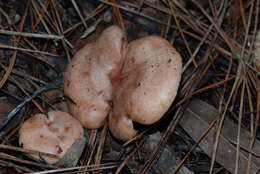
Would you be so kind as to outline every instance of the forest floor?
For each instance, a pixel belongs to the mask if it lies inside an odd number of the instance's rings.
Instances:
[[[179,0],[86,0],[1,0],[0,5],[0,145],[0,174],[26,173],[107,173],[142,174],[146,173],[171,174],[202,174],[206,173],[215,174],[240,173],[255,174],[259,170],[260,162],[260,60],[260,24],[259,16],[260,0],[250,0],[246,1],[238,0]],[[29,118],[35,113],[45,113],[50,107],[65,110],[66,98],[63,93],[62,79],[66,66],[76,52],[86,44],[94,41],[104,29],[113,24],[119,25],[127,34],[128,41],[149,35],[157,35],[166,39],[175,47],[182,57],[183,65],[182,79],[177,96],[170,109],[160,121],[151,126],[138,125],[139,134],[133,139],[125,143],[117,141],[105,126],[97,130],[87,130],[87,144],[76,166],[72,167],[64,167],[48,164],[44,161],[35,159],[31,157],[32,152],[22,148],[19,142],[19,129],[24,121]]]

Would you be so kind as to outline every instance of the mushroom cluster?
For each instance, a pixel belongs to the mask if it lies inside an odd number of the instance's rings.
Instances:
[[[111,26],[104,30],[96,41],[87,45],[77,52],[71,62],[69,63],[64,75],[64,93],[70,99],[68,102],[71,115],[65,112],[59,111],[50,111],[47,115],[41,114],[37,114],[24,122],[21,127],[19,140],[23,147],[28,149],[58,155],[58,159],[47,157],[43,157],[45,161],[52,164],[57,162],[62,158],[77,139],[84,137],[82,124],[86,128],[93,129],[101,127],[108,120],[109,128],[113,136],[123,141],[129,140],[136,135],[137,131],[134,128],[133,121],[145,125],[149,125],[158,121],[164,114],[168,110],[176,95],[181,77],[182,65],[181,57],[168,41],[158,36],[149,36],[127,43],[126,36],[124,32],[117,26]]]
[[[168,109],[175,98],[181,77],[182,62],[181,57],[168,41],[160,37],[154,36],[148,36],[131,42],[127,45],[126,37],[123,31],[118,26],[111,26],[103,31],[96,42],[88,44],[77,53],[69,64],[64,76],[64,89],[65,93],[70,99],[70,113],[82,123],[84,127],[92,129],[101,127],[109,116],[109,127],[113,135],[120,140],[127,140],[135,136],[136,132],[133,126],[133,121],[146,125],[152,124],[159,120]]]

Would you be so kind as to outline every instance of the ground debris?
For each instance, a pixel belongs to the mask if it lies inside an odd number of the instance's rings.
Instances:
[[[218,110],[213,106],[201,100],[196,99],[191,101],[186,110],[180,123],[184,130],[196,141],[198,141],[201,135],[214,120],[218,114]],[[216,161],[219,163],[232,173],[235,173],[236,159],[236,148],[237,128],[238,128],[237,124],[226,118],[223,125],[222,130],[219,141],[219,144],[217,152]],[[241,132],[240,143],[241,147],[239,155],[239,167],[238,174],[245,174],[247,170],[248,160],[248,153],[244,150],[248,150],[250,146],[250,134],[246,129],[241,128]],[[207,155],[211,156],[214,144],[217,127],[216,124],[204,138],[199,145],[204,151]],[[260,167],[260,159],[253,155],[251,163],[251,173],[256,174]],[[260,141],[255,140],[255,144],[252,150],[252,152],[256,154],[260,154]]]
[[[164,172],[162,173],[167,173],[167,174],[171,172],[181,160],[180,159],[172,146],[168,145],[166,145],[166,146],[162,151],[162,153],[156,164],[150,168],[149,173],[154,174],[160,174],[162,170]],[[139,154],[141,157],[141,161],[145,160],[149,160],[147,158],[149,153],[153,150],[159,141],[162,135],[160,132],[156,132],[156,133],[149,135],[143,147],[139,150]],[[142,165],[139,158],[139,160],[129,160],[127,164],[130,170],[133,174],[138,173]],[[195,174],[190,170],[184,166],[183,165],[177,173],[178,174]]]

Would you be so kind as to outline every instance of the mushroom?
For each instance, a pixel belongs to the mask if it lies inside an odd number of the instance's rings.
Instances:
[[[84,127],[92,129],[101,127],[104,123],[110,110],[110,102],[112,97],[113,85],[117,80],[123,60],[126,48],[126,40],[124,32],[117,26],[110,26],[102,32],[96,42],[88,44],[76,53],[74,57],[68,66],[64,75],[64,89],[65,95],[69,97],[71,100],[69,104],[70,111],[74,117],[78,119],[82,123]]]
[[[125,60],[121,75],[121,80],[115,88],[113,96],[113,109],[109,117],[109,127],[114,137],[124,141],[130,139],[135,136],[137,132],[133,126],[133,121],[145,125],[149,125],[158,121],[168,109],[175,98],[181,77],[182,65],[182,59],[178,52],[172,47],[168,41],[160,37],[154,36],[148,36],[131,42],[128,46]]]
[[[53,154],[58,156],[58,158],[54,158],[43,156],[41,157],[48,163],[53,164],[59,161],[65,154],[76,140],[83,137],[83,128],[79,121],[74,118],[69,114],[65,112],[59,111],[48,111],[48,118],[46,115],[38,113],[23,123],[19,131],[19,143],[25,148],[31,150]],[[39,159],[40,157],[36,155],[33,155],[34,157]]]

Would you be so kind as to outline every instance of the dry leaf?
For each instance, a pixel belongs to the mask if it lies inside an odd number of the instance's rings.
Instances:
[[[218,110],[212,106],[200,100],[197,99],[192,101],[187,108],[180,123],[180,124],[189,135],[196,141],[197,141],[209,125],[215,118],[217,116]],[[222,131],[220,136],[218,149],[217,152],[216,161],[232,173],[236,172],[235,171],[236,153],[236,145],[230,142],[236,142],[237,136],[237,124],[226,118],[223,125]],[[213,150],[213,146],[215,139],[217,129],[217,125],[215,125],[199,145],[204,151],[207,155],[211,156]],[[247,169],[248,159],[248,154],[244,151],[240,150],[239,161],[238,174],[245,174]],[[250,134],[246,129],[241,128],[241,132],[240,143],[241,147],[250,147]],[[260,167],[260,159],[254,156],[253,155],[251,163],[251,170],[250,174],[256,174]],[[256,140],[253,150],[254,153],[260,154],[260,141]]]

